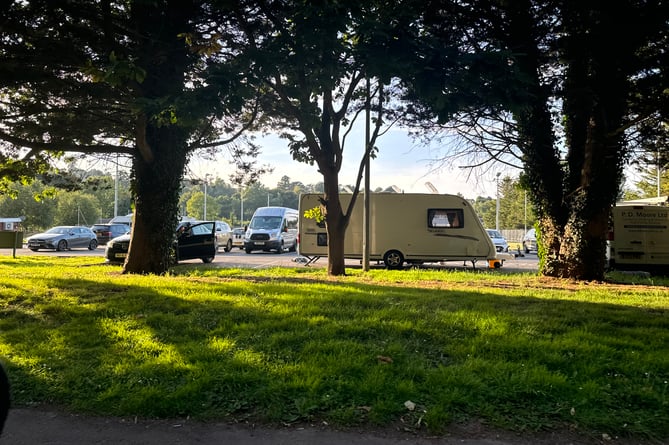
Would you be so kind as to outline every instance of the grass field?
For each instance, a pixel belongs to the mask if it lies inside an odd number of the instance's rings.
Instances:
[[[287,423],[320,420],[336,425],[388,426],[400,422],[407,428],[439,434],[452,424],[474,420],[512,431],[542,431],[568,428],[589,435],[663,439],[669,438],[669,282],[625,276],[611,277],[637,283],[585,283],[543,278],[528,274],[498,274],[494,271],[350,270],[348,277],[328,278],[323,269],[297,268],[259,270],[219,269],[200,265],[178,266],[170,276],[128,276],[94,258],[56,258],[50,257],[0,258],[0,358],[10,374],[15,406],[55,405],[71,411],[103,415],[238,420]]]

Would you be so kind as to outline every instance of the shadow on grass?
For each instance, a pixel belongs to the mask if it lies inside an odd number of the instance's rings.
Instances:
[[[105,281],[79,278],[50,280],[45,293],[8,297],[4,303],[0,325],[0,353],[6,356],[17,405],[52,404],[95,414],[241,419],[284,422],[324,419],[332,423],[385,425],[400,420],[409,428],[439,430],[452,422],[480,418],[494,425],[522,432],[565,427],[623,435],[662,438],[669,436],[669,318],[666,311],[576,299],[558,291],[555,298],[536,298],[532,289],[492,290],[405,287],[322,280],[265,278],[256,275],[221,279],[214,277],[164,277],[153,287],[119,275]],[[413,412],[406,408],[405,401],[416,403]]]

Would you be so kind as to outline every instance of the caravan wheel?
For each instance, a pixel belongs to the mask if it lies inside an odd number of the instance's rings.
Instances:
[[[404,262],[404,258],[402,253],[396,250],[390,250],[384,254],[383,260],[385,265],[389,269],[397,269],[401,268]]]

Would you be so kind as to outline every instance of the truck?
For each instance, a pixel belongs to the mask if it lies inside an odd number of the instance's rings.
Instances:
[[[369,259],[384,263],[388,269],[399,269],[405,264],[415,264],[455,261],[470,262],[475,267],[477,262],[484,262],[487,267],[499,268],[510,254],[498,253],[474,209],[468,201],[460,196],[445,194],[395,193],[371,193],[370,198],[370,222]],[[301,194],[299,201],[298,254],[308,259],[307,264],[327,255],[328,238],[324,220],[312,217],[319,212],[321,194]],[[363,197],[362,193],[356,201],[345,233],[344,256],[350,259],[363,259]],[[342,192],[340,199],[344,208],[349,205],[352,195]]]
[[[612,208],[612,222],[609,234],[607,254],[609,269],[629,270],[633,269],[651,272],[669,272],[669,208],[665,205],[655,205],[633,204],[622,202]]]

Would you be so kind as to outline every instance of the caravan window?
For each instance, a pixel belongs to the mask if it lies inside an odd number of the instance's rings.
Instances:
[[[428,228],[459,228],[463,227],[464,221],[464,214],[462,209],[428,209]]]

